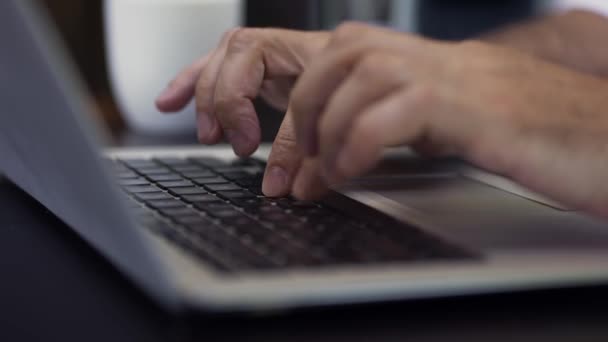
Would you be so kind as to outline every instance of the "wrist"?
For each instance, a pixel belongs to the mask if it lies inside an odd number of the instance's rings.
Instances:
[[[560,31],[557,27],[567,14],[562,14],[539,18],[533,20],[515,24],[492,32],[487,33],[481,36],[479,39],[488,43],[500,45],[511,48],[545,59],[552,60],[560,57],[561,46],[563,45]]]
[[[552,15],[531,21],[518,24],[484,35],[480,39],[489,43],[501,45],[518,50],[555,63],[584,72],[599,75],[608,75],[608,49],[603,48],[605,38],[603,33],[608,31],[608,19],[595,13],[582,10],[573,10],[565,13]]]

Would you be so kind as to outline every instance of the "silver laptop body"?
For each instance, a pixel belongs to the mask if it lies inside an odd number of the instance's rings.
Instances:
[[[420,161],[405,152],[388,153],[385,165],[369,177],[355,181],[340,190],[349,197],[477,254],[477,258],[456,261],[339,266],[304,269],[287,269],[270,272],[251,271],[232,276],[222,275],[188,253],[138,225],[103,162],[102,155],[114,158],[189,157],[212,156],[230,161],[234,157],[229,147],[199,147],[100,150],[102,128],[95,120],[84,91],[44,17],[29,1],[5,0],[0,2],[0,44],[4,47],[0,57],[1,97],[0,132],[0,171],[57,215],[159,303],[173,310],[192,308],[210,311],[249,311],[285,309],[297,307],[462,295],[603,283],[608,280],[608,225],[579,213],[570,211],[529,192],[506,180],[457,162],[429,169],[418,168]],[[266,145],[256,154],[263,158],[268,152]]]

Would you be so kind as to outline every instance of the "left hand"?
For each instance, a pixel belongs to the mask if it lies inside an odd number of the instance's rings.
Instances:
[[[432,41],[414,36],[359,24],[345,24],[334,32],[328,47],[307,68],[298,81],[292,93],[291,105],[298,143],[309,158],[297,175],[292,191],[297,197],[311,199],[318,190],[310,183],[320,175],[330,184],[336,184],[368,172],[379,160],[385,147],[407,145],[426,151],[459,156],[482,168],[507,176],[531,188],[572,206],[608,217],[608,165],[605,148],[608,144],[608,116],[601,108],[607,108],[608,84],[601,79],[575,72],[516,51],[478,42],[450,43]]]

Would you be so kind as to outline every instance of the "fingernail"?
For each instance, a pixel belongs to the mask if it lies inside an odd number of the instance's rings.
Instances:
[[[200,113],[198,116],[198,136],[202,143],[203,142],[208,138],[212,131],[214,125],[213,121],[209,115],[205,113]]]
[[[264,178],[263,185],[262,189],[265,195],[271,197],[279,197],[285,194],[290,189],[287,189],[288,185],[287,173],[283,168],[276,166],[272,166],[269,171]]]
[[[232,146],[235,153],[239,156],[244,156],[250,142],[249,141],[248,137],[244,134],[238,131],[231,129],[225,131],[226,137]]]

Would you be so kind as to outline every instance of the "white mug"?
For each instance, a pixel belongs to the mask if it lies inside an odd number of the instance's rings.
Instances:
[[[110,78],[115,98],[129,127],[138,132],[148,134],[175,134],[195,131],[195,117],[192,103],[180,113],[169,115],[159,113],[154,104],[154,100],[180,70],[213,49],[218,43],[223,32],[241,24],[243,7],[241,0],[105,0],[104,16]]]
[[[584,9],[596,12],[596,13],[608,16],[608,2],[604,0],[554,0],[550,2],[554,4],[555,9],[559,10],[564,11],[572,9]]]

